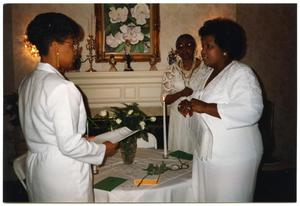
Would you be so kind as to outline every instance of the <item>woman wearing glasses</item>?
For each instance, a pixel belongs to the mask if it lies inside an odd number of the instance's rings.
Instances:
[[[92,184],[91,164],[98,165],[102,163],[104,156],[110,156],[116,151],[116,145],[109,142],[98,145],[81,137],[85,133],[86,117],[86,113],[83,102],[82,96],[73,83],[66,80],[63,75],[65,71],[69,71],[72,66],[74,59],[76,43],[80,33],[80,28],[78,24],[68,17],[59,13],[43,13],[35,17],[30,23],[27,28],[27,35],[30,42],[36,46],[41,57],[41,61],[33,72],[24,78],[19,87],[19,110],[21,126],[26,139],[28,149],[26,165],[26,181],[28,189],[28,194],[30,202],[84,202],[93,201]]]
[[[191,139],[190,131],[188,128],[188,119],[187,114],[181,115],[178,110],[178,105],[181,101],[190,97],[203,81],[203,72],[205,72],[204,64],[199,59],[195,57],[196,43],[195,39],[191,35],[187,34],[183,34],[178,37],[176,41],[176,51],[172,51],[172,57],[169,57],[170,67],[167,72],[164,73],[162,80],[162,89],[161,94],[162,98],[169,107],[170,109],[169,131],[168,138],[168,149],[172,151],[179,150],[190,153],[193,153],[193,147],[194,143],[192,137]]]

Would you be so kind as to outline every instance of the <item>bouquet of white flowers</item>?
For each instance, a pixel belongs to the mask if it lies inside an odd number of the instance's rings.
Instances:
[[[131,130],[139,130],[137,137],[142,137],[146,141],[148,141],[147,130],[150,124],[156,121],[156,117],[149,117],[139,108],[137,103],[127,104],[123,103],[125,107],[111,107],[110,110],[102,110],[91,119],[91,118],[88,119],[89,123],[94,127],[99,128],[105,128],[105,131],[111,131],[123,127],[127,127]]]

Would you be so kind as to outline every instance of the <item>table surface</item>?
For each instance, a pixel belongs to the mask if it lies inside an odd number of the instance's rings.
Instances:
[[[192,161],[186,160],[180,160],[190,166],[186,169],[182,169],[174,171],[173,170],[169,170],[159,176],[159,184],[151,185],[140,185],[138,188],[134,183],[134,179],[142,179],[148,172],[142,169],[147,169],[149,163],[160,165],[163,161],[168,166],[179,164],[179,160],[173,156],[166,159],[163,158],[163,150],[145,149],[138,148],[137,151],[134,162],[128,166],[123,163],[119,150],[113,157],[109,157],[102,166],[98,166],[99,173],[94,176],[94,184],[95,184],[104,179],[111,176],[116,177],[120,177],[128,180],[115,188],[110,192],[94,188],[95,194],[95,201],[105,201],[109,202],[118,201],[131,201],[129,196],[133,194],[134,201],[147,201],[147,198],[138,198],[136,197],[146,195],[147,191],[154,195],[156,191],[163,196],[164,190],[168,191],[168,195],[174,189],[173,193],[178,192],[186,187],[190,191],[183,191],[191,193]],[[170,198],[166,199],[158,195],[156,201],[171,202],[174,198],[180,201],[185,201],[188,195],[182,199],[178,199],[178,197]],[[146,179],[157,179],[159,175],[147,176]],[[118,198],[116,199],[108,196],[111,195]],[[120,194],[124,194],[124,196],[120,198]],[[98,196],[106,196],[106,198]]]

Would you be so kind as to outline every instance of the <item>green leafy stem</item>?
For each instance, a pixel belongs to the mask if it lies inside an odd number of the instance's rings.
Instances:
[[[147,173],[141,180],[137,186],[138,187],[139,187],[145,178],[150,175],[158,175],[158,177],[156,181],[157,182],[159,181],[160,175],[169,170],[170,170],[170,168],[166,166],[166,164],[162,161],[163,162],[159,165],[154,165],[153,163],[149,163],[147,168],[142,170],[147,171]]]

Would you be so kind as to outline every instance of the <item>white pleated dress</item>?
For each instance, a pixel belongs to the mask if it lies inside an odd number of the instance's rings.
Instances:
[[[194,114],[190,121],[190,129],[196,128],[195,123],[199,117],[206,122],[212,134],[211,147],[207,150],[211,149],[211,158],[204,160],[200,158],[196,151],[194,152],[193,167],[193,188],[195,200],[199,202],[248,202],[252,201],[254,192],[258,167],[262,157],[263,149],[260,131],[257,123],[262,113],[263,105],[261,90],[260,86],[254,73],[248,66],[237,61],[233,61],[223,70],[204,88],[199,87],[199,91],[195,92],[194,97],[209,103],[216,103],[221,119],[205,114]],[[201,138],[201,133],[193,130],[193,137],[197,139]]]
[[[28,152],[26,166],[26,182],[28,189],[28,194],[30,202],[93,202],[93,196],[92,177],[90,164],[94,164],[98,165],[102,163],[105,152],[105,145],[95,143],[86,141],[82,136],[85,132],[86,128],[86,113],[81,94],[72,82],[67,81],[58,71],[49,64],[43,63],[39,63],[36,70],[24,78],[19,88],[19,110],[21,126],[27,142]]]

